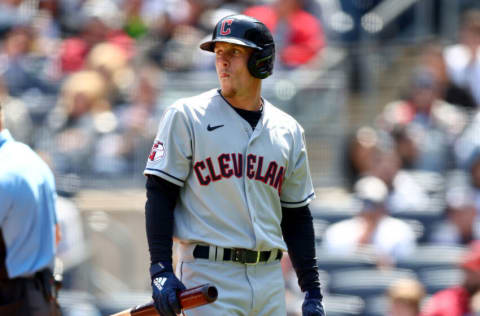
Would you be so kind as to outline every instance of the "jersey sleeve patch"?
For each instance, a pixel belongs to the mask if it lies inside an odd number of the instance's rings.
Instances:
[[[165,147],[162,141],[156,140],[153,145],[150,153],[148,159],[153,162],[154,161],[156,161],[165,157]]]
[[[189,127],[188,118],[186,114],[175,107],[170,107],[165,112],[159,124],[158,131],[153,143],[152,148],[148,156],[144,174],[151,174],[156,175],[176,184],[181,186],[187,177],[191,169],[192,143],[192,139]]]

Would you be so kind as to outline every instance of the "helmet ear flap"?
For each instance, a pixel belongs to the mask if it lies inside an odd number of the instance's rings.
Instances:
[[[265,79],[273,73],[273,68],[275,57],[275,49],[274,45],[269,45],[260,50],[254,50],[249,58],[247,66],[250,73],[255,77],[261,79]]]

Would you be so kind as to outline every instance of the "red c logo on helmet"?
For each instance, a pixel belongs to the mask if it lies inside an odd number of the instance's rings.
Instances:
[[[230,27],[233,22],[233,19],[227,19],[223,21],[222,20],[222,24],[220,30],[220,35],[227,35],[231,33],[231,31]]]

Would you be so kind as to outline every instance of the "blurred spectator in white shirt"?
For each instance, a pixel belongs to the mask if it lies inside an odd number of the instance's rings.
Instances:
[[[430,199],[426,190],[417,182],[409,171],[404,169],[398,151],[394,151],[384,150],[380,155],[371,173],[373,175],[381,179],[387,185],[389,192],[386,203],[388,212],[393,215],[398,213],[412,211],[422,211],[428,208],[430,203]]]
[[[354,195],[361,201],[362,205],[359,213],[352,218],[341,221],[328,227],[323,238],[323,245],[326,251],[332,254],[339,255],[348,255],[357,252],[367,251],[372,253],[377,259],[379,265],[394,265],[396,260],[408,255],[413,251],[416,245],[416,239],[414,231],[408,224],[401,220],[389,216],[386,207],[386,203],[388,195],[388,189],[384,182],[378,178],[370,176],[361,179],[355,184]]]
[[[442,244],[459,245],[466,245],[475,240],[480,240],[480,222],[479,222],[473,193],[468,187],[456,186],[448,190],[446,196],[446,202],[447,206],[446,211],[446,219],[437,224],[432,231],[431,242]]]
[[[458,85],[469,89],[475,99],[478,107],[480,104],[480,31],[480,9],[471,9],[464,14],[460,31],[459,43],[446,47],[444,55],[447,66],[448,72],[452,80]]]
[[[476,109],[476,102],[469,88],[463,87],[454,82],[449,76],[444,54],[444,46],[437,43],[428,43],[422,50],[420,57],[420,61],[421,65],[427,67],[434,75],[439,87],[440,98],[453,105],[462,107],[469,110],[473,110]]]

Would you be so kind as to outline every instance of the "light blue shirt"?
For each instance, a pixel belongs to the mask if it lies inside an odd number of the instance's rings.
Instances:
[[[9,277],[28,276],[46,267],[53,266],[56,247],[55,242],[55,234],[56,214],[55,205],[56,195],[54,177],[51,171],[44,161],[32,150],[26,145],[14,140],[8,130],[4,129],[0,133],[0,226],[6,248],[6,266]]]

